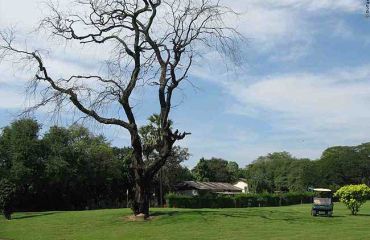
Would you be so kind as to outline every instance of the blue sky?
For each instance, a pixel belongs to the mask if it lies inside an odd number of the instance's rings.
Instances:
[[[360,0],[265,0],[233,0],[227,4],[242,13],[238,19],[227,19],[231,24],[235,24],[248,39],[248,43],[240,50],[244,58],[242,66],[226,68],[222,59],[216,57],[210,52],[192,69],[190,80],[196,87],[189,84],[184,85],[176,100],[179,106],[175,108],[171,116],[178,128],[193,133],[180,144],[188,148],[193,155],[186,165],[193,166],[200,157],[220,157],[238,162],[242,167],[262,155],[276,151],[288,151],[298,157],[318,158],[325,148],[335,145],[356,145],[370,140],[370,18],[365,17],[365,2]],[[0,67],[0,126],[6,126],[27,103],[23,94],[26,81],[30,76],[25,72],[20,73],[18,67],[3,63]],[[28,44],[45,44],[56,51],[51,51],[48,60],[56,75],[62,75],[71,72],[88,72],[97,67],[95,61],[102,53],[89,49],[71,52],[66,46],[54,48],[56,40],[48,40],[39,35]],[[20,34],[27,39],[32,38],[30,32],[45,10],[40,0],[16,0],[12,1],[0,0],[0,27],[16,26]],[[153,93],[153,89],[140,89],[136,96],[138,103],[135,110],[138,118],[143,124],[148,114],[158,109]],[[119,146],[128,145],[128,135],[125,130],[111,127],[98,127],[94,131],[105,134],[113,144]],[[53,123],[45,110],[36,114],[45,127]],[[68,124],[72,116],[67,112],[60,117],[60,124]]]

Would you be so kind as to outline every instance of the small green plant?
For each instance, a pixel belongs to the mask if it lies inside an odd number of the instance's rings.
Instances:
[[[349,185],[341,187],[335,194],[335,196],[351,210],[351,214],[353,215],[357,215],[361,206],[364,204],[370,195],[370,189],[367,185],[363,184],[359,184],[361,185]]]

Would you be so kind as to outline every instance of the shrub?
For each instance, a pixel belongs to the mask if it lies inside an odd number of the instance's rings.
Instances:
[[[340,188],[335,194],[335,196],[337,196],[341,202],[345,204],[351,211],[351,215],[356,215],[358,212],[360,208],[366,201],[370,195],[370,189],[367,185],[363,184],[359,185],[348,185]]]
[[[234,196],[236,203],[236,207],[242,208],[245,207],[257,207],[258,205],[256,194],[240,194],[235,196]]]
[[[261,194],[256,195],[257,199],[258,206],[262,207],[273,206],[279,206],[280,204],[280,196],[276,194],[263,193]]]
[[[210,194],[202,196],[191,196],[172,194],[168,194],[166,197],[168,206],[172,208],[174,207],[179,208],[232,208],[236,207],[240,208],[249,207],[266,207],[271,206],[290,205],[311,202],[312,194],[310,193],[294,193],[276,194],[265,193],[261,194],[239,194],[231,196],[224,195]]]
[[[168,194],[166,197],[168,206],[171,208],[226,208],[235,207],[235,201],[232,197],[228,196],[217,195],[195,196],[189,196],[172,194]]]
[[[16,186],[8,180],[7,179],[4,179],[0,180],[0,209],[6,219],[10,220],[11,218],[11,214],[13,210],[13,208],[12,204],[14,201],[15,194],[16,190]]]
[[[302,192],[304,193],[296,192],[289,192],[282,195],[281,204],[285,206],[290,205],[304,203],[310,203],[312,202],[312,198],[314,194],[311,192]]]

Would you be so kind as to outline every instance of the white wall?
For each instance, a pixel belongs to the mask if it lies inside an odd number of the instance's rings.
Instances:
[[[249,187],[247,183],[243,181],[239,181],[235,184],[233,185],[239,188],[241,188],[243,193],[249,193]]]

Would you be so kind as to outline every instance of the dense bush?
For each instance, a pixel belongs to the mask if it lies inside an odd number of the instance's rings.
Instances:
[[[172,194],[168,194],[166,197],[168,206],[172,208],[226,208],[235,207],[235,200],[233,197],[227,196],[217,195],[195,196],[196,197],[189,196]]]
[[[235,207],[239,208],[248,207],[258,207],[277,206],[298,204],[303,203],[307,203],[311,202],[312,198],[312,193],[294,193],[274,194],[264,193],[262,194],[240,194],[232,196],[220,195],[194,196],[189,196],[173,194],[169,194],[166,196],[168,207],[173,208],[173,207],[180,208],[231,208]]]
[[[5,218],[9,220],[11,219],[11,215],[14,209],[13,208],[13,203],[16,190],[16,189],[15,185],[6,179],[2,179],[1,181],[0,179],[0,210],[5,217]]]
[[[282,199],[282,204],[280,204],[285,206],[302,203],[311,203],[312,201],[313,193],[311,192],[295,193],[297,192],[289,192],[285,194],[283,194]]]
[[[367,185],[363,184],[359,184],[361,185],[348,185],[341,188],[335,193],[335,196],[339,197],[339,200],[345,204],[351,211],[352,215],[356,215],[358,213],[359,209],[366,201],[369,198],[370,194],[370,189]]]

